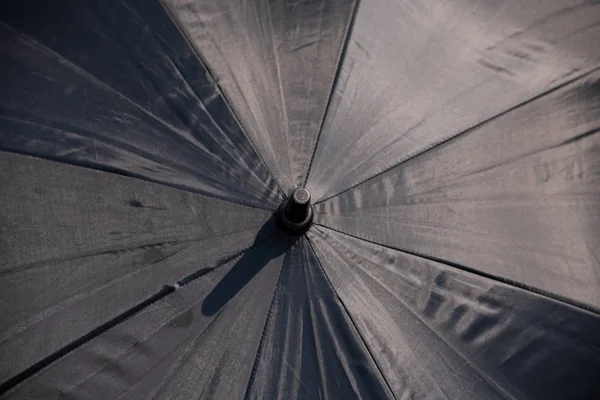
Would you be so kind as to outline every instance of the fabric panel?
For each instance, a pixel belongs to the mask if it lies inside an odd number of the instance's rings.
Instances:
[[[396,398],[435,399],[592,399],[600,390],[597,373],[600,367],[600,315],[518,288],[449,267],[442,264],[363,241],[319,226],[309,234],[322,265],[393,390]]]
[[[12,305],[0,309],[0,382],[5,380],[118,314],[158,292],[165,285],[170,285],[199,269],[211,267],[276,232],[271,213],[135,179],[11,153],[2,153],[0,157],[0,295],[2,303]]]
[[[58,399],[64,396],[80,399],[110,398],[115,399],[187,399],[242,398],[246,389],[287,246],[287,238],[269,240],[228,263],[182,287],[137,315],[74,351],[45,370],[22,383],[7,394],[6,399]]]
[[[340,59],[342,49],[356,0],[311,0],[307,1],[239,0],[224,1],[220,0],[164,0],[172,14],[213,72],[241,122],[285,192],[289,195],[294,188],[303,185],[323,119]]]
[[[158,0],[94,0],[85,2],[70,0],[57,4],[39,0],[1,2],[0,10],[0,49],[3,78],[0,83],[0,149],[116,172],[268,209],[276,209],[281,198],[275,182],[240,127],[213,79]]]
[[[361,2],[341,71],[317,150],[307,186],[317,200],[328,198],[411,158],[450,138],[599,66],[600,62],[600,4],[596,1],[564,0],[529,1],[525,4],[519,0],[494,1],[466,0],[451,1],[437,0],[405,1],[379,0]]]
[[[257,361],[255,375],[246,398],[251,399],[374,399],[393,398],[392,394],[344,308],[337,297],[307,240],[302,236],[291,247],[283,267],[268,323],[263,348]]]
[[[600,256],[599,250],[600,223],[600,73],[595,71],[437,147],[359,186],[317,206],[317,221],[322,224],[365,239],[468,268],[533,287],[553,295],[600,309]]]

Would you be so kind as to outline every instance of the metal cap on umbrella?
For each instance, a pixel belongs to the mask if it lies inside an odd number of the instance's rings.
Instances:
[[[290,233],[299,233],[307,229],[311,224],[313,219],[314,213],[311,201],[311,193],[305,188],[298,188],[293,191],[292,195],[281,204],[278,210],[277,217],[282,227]]]

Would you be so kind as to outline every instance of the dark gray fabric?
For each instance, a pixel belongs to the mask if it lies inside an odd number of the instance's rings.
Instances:
[[[592,399],[600,390],[598,375],[600,368],[600,316],[530,292],[456,269],[440,263],[363,241],[320,227],[316,227],[308,234],[317,251],[317,255],[371,352],[376,358],[397,399]]]
[[[316,200],[330,197],[426,150],[437,144],[505,111],[598,67],[600,63],[600,4],[596,1],[566,0],[523,1],[439,0],[399,1],[395,0],[366,0],[361,2],[345,59],[309,177],[308,186]],[[488,157],[485,153],[471,154],[462,157]]]
[[[7,0],[0,3],[0,297],[0,393],[1,399],[361,399],[541,399],[590,400],[600,398],[600,8],[598,1],[368,0],[100,0],[78,1]],[[274,211],[291,190],[305,181],[315,203],[315,224],[303,235],[291,236],[276,225]]]
[[[136,316],[61,359],[50,368],[29,380],[6,395],[6,399],[57,399],[63,396],[78,399],[91,398],[114,399],[227,399],[242,398],[246,390],[273,296],[287,245],[287,238],[277,238],[267,241],[226,264],[182,287]],[[236,293],[230,293],[229,288],[236,283],[244,283]]]
[[[134,179],[21,155],[0,152],[0,227],[0,302],[5,305],[0,310],[0,382],[7,379],[116,315],[159,291],[163,285],[171,284],[202,268],[207,268],[253,244],[259,231],[271,216],[268,212]],[[272,225],[266,233],[273,235],[276,231]]]
[[[120,173],[213,195],[268,209],[276,208],[281,198],[274,181],[237,123],[214,81],[157,0],[104,0],[47,2],[43,0],[19,0],[0,3],[0,57],[2,61],[2,79],[0,83],[0,150],[9,150]]]
[[[320,129],[340,58],[342,47],[356,0],[310,0],[306,1],[242,0],[164,0],[175,17],[216,76],[237,115],[286,194],[303,184]]]
[[[584,76],[423,154],[359,186],[317,206],[317,221],[321,224],[373,241],[404,250],[457,264],[534,287],[600,309],[600,174],[600,73],[596,72]]]
[[[328,280],[307,240],[301,237],[290,249],[283,267],[270,314],[263,346],[258,357],[255,374],[250,386],[247,399],[353,399],[357,398],[372,399],[393,398],[377,366]]]

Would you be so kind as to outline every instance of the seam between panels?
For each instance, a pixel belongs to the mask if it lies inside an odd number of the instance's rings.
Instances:
[[[121,313],[117,316],[104,322],[80,337],[68,343],[59,349],[38,361],[19,373],[0,384],[0,396],[4,394],[18,385],[47,367],[93,339],[134,316],[149,306],[160,300],[175,291],[177,287],[166,285],[152,296]]]
[[[526,284],[507,278],[481,271],[471,267],[418,252],[398,248],[356,236],[322,224],[314,223],[321,227],[355,239],[369,243],[406,254],[424,259],[444,265],[448,267],[454,268],[467,273],[475,275],[507,285],[530,293],[537,296],[544,297],[551,300],[562,303],[567,306],[571,307],[600,316],[600,309],[576,300],[570,299],[564,296],[560,295]]]
[[[250,390],[254,382],[260,361],[260,357],[262,354],[264,343],[269,329],[269,325],[273,312],[275,301],[281,282],[282,273],[291,250],[290,246],[291,238],[288,242],[288,247],[280,269],[273,295],[269,309],[256,353],[250,376],[248,381],[243,399],[245,400],[249,399],[250,394]]]
[[[281,76],[281,68],[278,51],[275,41],[275,35],[272,17],[271,2],[267,2],[266,7],[268,12],[268,16],[271,47],[273,53],[273,57],[275,61],[275,66],[277,78],[279,100],[281,104],[282,118],[283,116],[284,121],[282,121],[282,131],[284,131],[285,141],[286,146],[287,164],[289,168],[289,171],[292,182],[294,181],[294,176],[292,166],[290,143],[290,131],[288,113],[284,91]]]
[[[176,282],[173,286],[183,286],[202,276],[214,271],[214,270],[240,256],[251,248],[245,248],[216,260],[216,265],[212,267],[202,268],[188,275],[182,279]],[[144,275],[148,273],[156,263],[150,263],[139,269],[106,282],[89,292],[90,295],[94,295],[103,291],[108,288],[112,287],[119,282],[129,279],[138,275]],[[163,244],[155,245],[143,245],[120,251],[134,251],[139,249],[160,247],[167,246],[184,246],[197,240],[178,241],[167,242]],[[11,272],[18,272],[25,271],[45,266],[53,263],[65,261],[71,261],[88,257],[88,254],[80,257],[73,257],[69,259],[55,259],[35,264],[29,268],[21,268],[16,271],[8,271]],[[0,340],[0,344],[11,337],[19,334],[30,328],[41,325],[43,320],[34,322],[25,328],[12,330],[12,332],[7,339]],[[57,304],[59,310],[64,310],[77,301],[71,297],[62,302]],[[158,262],[162,262],[184,250],[181,249]],[[97,255],[108,254],[108,251],[94,253],[92,256]],[[258,245],[269,239],[270,237],[256,244]],[[54,315],[56,313],[51,313],[50,316]]]
[[[138,180],[182,191],[183,192],[207,197],[237,205],[263,211],[274,211],[274,208],[266,207],[260,207],[254,204],[235,199],[229,198],[219,195],[192,188],[174,184],[147,177],[128,171],[105,165],[96,165],[92,163],[77,163],[73,161],[56,159],[51,157],[45,157],[25,152],[8,149],[0,149],[0,152],[6,152],[21,155],[68,165],[75,167],[82,168],[98,172],[109,173],[116,175]]]
[[[488,118],[457,133],[446,137],[437,142],[419,150],[406,158],[376,174],[353,185],[348,188],[327,197],[316,202],[315,205],[319,204],[341,195],[384,174],[399,166],[419,157],[424,154],[447,143],[452,141],[465,134],[471,133],[477,129],[526,105],[542,98],[575,82],[588,76],[600,70],[600,66],[595,66],[576,76],[559,84],[541,92],[534,96],[521,102],[514,106],[499,112]]]
[[[326,106],[323,112],[319,126],[319,130],[316,138],[311,157],[304,181],[303,186],[307,184],[317,149],[331,104],[334,92],[338,84],[339,78],[341,74],[342,68],[351,39],[360,3],[361,0],[355,0],[353,3],[353,8],[348,25],[345,32],[343,43],[338,54],[336,71],[331,83]]]
[[[402,307],[408,311],[413,317],[425,325],[429,331],[433,333],[439,340],[447,346],[459,357],[485,382],[504,398],[510,400],[515,400],[515,397],[494,380],[488,377],[473,361],[445,339],[438,331],[415,312],[415,310],[403,301],[400,301]],[[442,388],[436,384],[441,393],[447,398],[443,392]]]
[[[0,272],[0,277],[46,266],[53,263],[69,262],[79,259],[88,258],[117,252],[118,253],[140,250],[141,249],[168,246],[184,245],[214,239],[218,239],[258,229],[258,225],[250,228],[218,235],[203,237],[182,238],[177,236],[173,236],[160,241],[154,240],[150,240],[134,243],[125,247],[121,246],[110,246],[98,248],[87,252],[83,252],[76,255],[72,254],[59,257],[54,257],[21,264],[4,270]],[[233,254],[239,255],[242,252],[252,248],[248,247]],[[265,239],[266,240],[272,237],[273,235]]]
[[[351,322],[354,328],[358,334],[369,355],[386,385],[389,392],[395,400],[397,399],[386,377],[383,373],[381,368],[364,338],[360,330],[356,324],[352,316],[348,310],[344,302],[339,295],[337,291],[333,285],[329,277],[322,264],[311,240],[306,236],[307,241],[314,255],[316,260],[323,273],[326,278],[329,285],[335,294]]]
[[[152,396],[147,400],[153,400],[164,393],[165,389],[175,378],[177,374],[184,364],[189,362],[189,358],[193,355],[191,351],[185,354],[181,359],[181,361],[164,375],[167,379],[160,384]],[[200,333],[185,340],[169,353],[160,361],[163,361],[184,346],[189,345],[191,349],[196,346],[199,340],[216,322],[223,311],[223,308],[216,313],[212,319]],[[136,380],[135,384],[139,383],[142,379],[157,369],[160,365],[156,365],[150,369],[148,374],[137,380]],[[127,389],[121,391],[116,399],[122,399],[123,395],[127,394]],[[151,333],[154,334],[163,327]],[[184,313],[178,314],[176,318],[180,316]],[[120,357],[119,360],[123,358],[124,357]]]
[[[49,157],[40,157],[25,152],[21,152],[10,150],[3,150],[18,154],[22,154],[78,166],[85,167],[96,170],[101,170],[109,172],[113,172],[121,175],[128,176],[187,191],[198,193],[203,193],[197,190],[193,190],[192,188],[186,189],[182,186],[169,185],[169,184],[141,176],[130,172],[107,166],[96,165],[101,168],[92,168],[93,163],[78,164],[71,162],[61,160],[57,160]],[[103,88],[108,90],[144,113],[148,115],[148,111],[114,88],[103,81],[97,80],[96,84]],[[161,0],[161,5],[171,19],[173,23],[178,29],[190,47],[195,51],[194,47],[179,27],[169,12],[167,8],[163,5]],[[283,195],[281,189],[266,165],[252,144],[252,142],[248,139],[256,153]],[[240,127],[243,134],[248,137],[238,120],[224,95],[222,95],[233,116]],[[161,119],[152,116],[152,118],[170,130],[174,131],[173,127]],[[71,60],[67,60],[71,65],[79,71],[83,71],[86,75],[89,73]],[[39,43],[25,34],[21,36],[34,43]],[[241,202],[235,202],[225,198],[221,199],[227,200],[237,204],[245,204]],[[211,78],[218,88],[211,72],[207,69],[210,74]],[[205,68],[206,65],[199,56],[198,58]],[[222,197],[213,196],[220,199]]]
[[[180,288],[228,263],[232,260],[273,237],[273,235],[265,239],[224,259],[217,265],[213,267],[205,269],[201,269],[187,276],[171,285],[164,285],[158,292],[144,300],[134,305],[112,318],[104,322],[50,354],[0,384],[0,397],[9,391],[47,367],[101,335],[132,318],[153,304],[163,299]]]
[[[186,276],[180,280],[175,283],[175,287],[178,288],[186,285],[194,281],[200,277],[205,275],[221,267],[236,258],[251,250],[256,247],[261,245],[275,236],[274,234],[267,237],[259,242],[254,243],[250,246],[222,259],[218,264],[213,267],[209,267],[204,269],[200,269]]]
[[[211,79],[211,80],[219,94],[223,99],[241,131],[256,154],[261,163],[272,179],[283,198],[287,197],[285,192],[282,189],[279,183],[264,160],[262,156],[251,139],[241,121],[237,116],[229,100],[215,78],[216,75],[213,71],[209,64],[202,56],[191,39],[185,31],[179,24],[168,6],[164,5],[164,0],[159,0],[162,7],[171,20],[171,21],[180,33],[196,56],[199,62],[203,65]]]

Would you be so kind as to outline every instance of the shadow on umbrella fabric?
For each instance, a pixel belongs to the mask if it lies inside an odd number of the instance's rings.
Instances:
[[[284,240],[273,244],[260,253],[252,252],[245,252],[229,271],[206,297],[202,305],[202,312],[207,316],[213,316],[237,294],[246,284],[252,280],[269,261],[278,257],[285,253],[289,247],[299,240],[300,236],[290,236],[286,244]],[[276,227],[275,217],[273,217],[259,230],[254,244],[255,246],[262,243],[276,234],[287,236]]]

